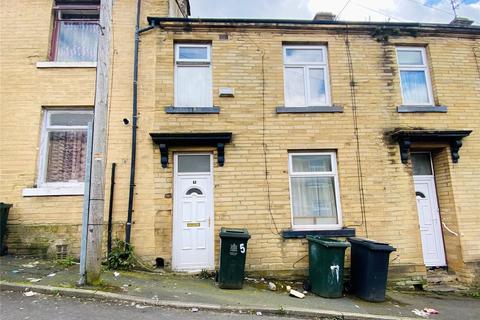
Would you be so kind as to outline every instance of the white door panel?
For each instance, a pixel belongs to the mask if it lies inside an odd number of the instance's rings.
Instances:
[[[446,266],[443,238],[440,221],[434,176],[414,176],[415,189],[421,236],[424,261],[426,266]]]
[[[213,181],[211,172],[203,172],[193,173],[185,172],[179,173],[176,169],[175,174],[174,195],[173,230],[172,261],[172,269],[180,271],[199,271],[203,269],[213,269]],[[178,164],[179,158],[176,154],[175,160]],[[203,161],[206,159],[198,157],[198,161]],[[211,156],[207,158],[211,163]]]

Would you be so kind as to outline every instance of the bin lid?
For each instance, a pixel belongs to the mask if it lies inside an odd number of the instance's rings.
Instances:
[[[382,251],[389,251],[391,252],[396,250],[397,249],[391,246],[387,243],[374,240],[356,237],[351,237],[353,238],[348,238],[348,241],[355,244],[359,245],[364,246],[371,250]]]
[[[3,208],[9,208],[13,206],[13,204],[11,204],[0,202],[0,207]]]
[[[220,238],[235,238],[248,239],[251,237],[248,232],[249,231],[245,228],[228,228],[222,227],[220,231]]]
[[[350,243],[345,241],[338,240],[325,237],[307,235],[306,237],[308,241],[311,241],[322,245],[326,247],[342,247],[347,248],[345,247],[350,247]]]

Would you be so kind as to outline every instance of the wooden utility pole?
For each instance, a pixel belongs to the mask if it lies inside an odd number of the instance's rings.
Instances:
[[[104,199],[107,140],[108,116],[108,98],[110,58],[110,38],[112,18],[112,0],[101,0],[100,8],[99,29],[97,61],[96,74],[95,105],[94,114],[93,139],[91,173],[89,211],[86,264],[86,283],[95,285],[99,283],[102,255],[102,243],[104,212]]]

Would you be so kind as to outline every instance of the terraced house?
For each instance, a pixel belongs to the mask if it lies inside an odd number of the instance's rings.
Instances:
[[[142,0],[138,67],[138,97],[133,96],[136,0],[123,0],[114,2],[111,54],[106,198],[110,195],[110,166],[116,163],[115,188],[112,205],[114,237],[123,238],[129,213],[132,217],[131,240],[140,257],[174,270],[195,271],[217,267],[220,227],[246,227],[251,235],[247,255],[247,272],[287,276],[305,274],[308,257],[305,236],[311,234],[343,238],[355,235],[389,243],[398,249],[391,255],[390,274],[391,278],[422,278],[428,267],[445,267],[469,284],[480,280],[480,165],[480,112],[480,28],[458,19],[449,24],[381,23],[336,21],[329,15],[318,15],[312,20],[190,19],[188,1]],[[7,242],[11,253],[62,254],[78,256],[86,157],[87,123],[92,119],[98,28],[98,0],[24,0],[2,1],[1,60],[1,201],[12,203]],[[137,162],[130,166],[133,145]],[[132,104],[136,103],[139,111],[132,117]],[[136,139],[132,141],[132,130],[136,130]]]

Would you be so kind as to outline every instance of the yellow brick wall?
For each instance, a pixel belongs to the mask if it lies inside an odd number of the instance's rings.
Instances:
[[[29,230],[37,236],[31,238],[55,239],[55,235],[42,225],[58,224],[76,227],[81,225],[82,196],[35,197],[22,197],[22,189],[35,186],[37,178],[38,154],[42,120],[42,110],[46,107],[65,107],[78,108],[93,107],[95,84],[95,68],[36,68],[37,62],[48,61],[51,32],[53,20],[52,12],[53,0],[27,0],[13,1],[1,0],[1,43],[0,134],[0,201],[15,204],[10,211],[9,224],[11,224],[9,239],[20,239],[15,230]],[[114,219],[116,223],[125,224],[128,189],[131,127],[125,127],[122,123],[123,118],[131,118],[132,95],[133,54],[136,7],[136,0],[114,1],[113,11],[111,88],[109,137],[120,135],[120,140],[109,140],[109,154],[106,181],[109,181],[111,162],[115,161],[118,165],[117,176],[117,191],[118,199],[115,203]],[[146,15],[159,16],[168,16],[169,5],[167,0],[143,0],[142,4],[141,27],[146,27]],[[79,245],[72,245],[72,254],[78,255]],[[77,233],[70,234],[69,238],[79,239],[80,227]],[[30,226],[30,229],[15,229],[15,225]],[[148,68],[141,63],[142,77]],[[140,84],[140,91],[144,90],[144,86]],[[22,249],[26,244],[18,244]],[[107,184],[107,199],[109,187]],[[144,253],[140,247],[139,253]]]
[[[361,224],[355,147],[346,50],[344,36],[323,30],[275,31],[222,28],[185,32],[181,29],[157,32],[158,42],[156,54],[155,111],[149,132],[233,132],[233,141],[225,147],[226,160],[225,167],[214,167],[215,201],[215,237],[221,226],[248,228],[251,234],[247,264],[248,270],[288,270],[305,267],[308,259],[296,262],[306,254],[305,240],[283,240],[277,235],[268,211],[262,142],[262,115],[265,114],[265,133],[272,213],[279,230],[291,228],[288,176],[288,150],[337,150],[341,202],[345,226],[355,226],[358,236],[365,236],[365,226]],[[393,267],[422,275],[423,262],[411,165],[402,165],[397,144],[384,137],[384,133],[395,128],[473,129],[472,135],[464,140],[460,162],[452,165],[449,151],[443,149],[441,166],[450,167],[453,190],[439,189],[455,199],[454,203],[445,198],[446,219],[451,214],[458,222],[462,255],[455,253],[458,259],[477,261],[480,256],[475,230],[480,226],[474,207],[480,192],[478,181],[479,171],[473,159],[480,157],[480,147],[477,136],[479,115],[471,110],[479,101],[479,75],[475,65],[473,48],[478,46],[478,41],[456,37],[398,37],[387,43],[378,43],[368,34],[349,35],[355,73],[361,157],[363,169],[367,227],[370,238],[389,242],[398,249],[391,257]],[[328,48],[332,102],[345,108],[342,114],[275,114],[275,107],[284,105],[282,43],[299,41],[327,44]],[[204,115],[165,114],[164,107],[172,105],[174,97],[174,40],[212,40],[213,103],[221,108],[220,114]],[[398,114],[395,108],[401,104],[395,50],[395,44],[427,45],[436,104],[449,106],[448,114]],[[172,199],[168,195],[173,192],[172,153],[176,151],[192,151],[197,149],[181,148],[170,150],[168,169],[161,168],[159,150],[150,143],[153,152],[156,255],[171,258]],[[235,98],[218,98],[218,87],[231,87],[235,89]],[[148,162],[137,166],[146,175],[150,169]],[[229,40],[218,40],[221,33],[228,33]],[[265,102],[262,98],[262,82],[265,82]],[[437,183],[443,183],[446,178],[442,172]],[[141,105],[141,110],[151,110],[150,105]],[[459,270],[460,266],[452,262],[452,269]]]
[[[269,213],[267,189],[270,189],[270,204],[273,218],[279,230],[291,228],[288,176],[288,150],[337,150],[340,196],[344,225],[356,228],[357,235],[371,238],[389,242],[398,249],[391,257],[392,266],[409,274],[422,274],[422,257],[411,165],[401,164],[398,145],[385,138],[384,133],[398,127],[438,129],[473,129],[472,135],[464,140],[459,163],[451,163],[449,151],[440,151],[437,162],[440,205],[448,225],[461,235],[447,245],[447,259],[454,258],[455,268],[463,270],[463,263],[474,264],[480,259],[478,206],[480,195],[478,160],[480,156],[479,130],[480,114],[474,110],[480,103],[480,78],[472,50],[479,47],[478,38],[468,39],[459,35],[445,36],[392,37],[388,43],[377,42],[367,33],[350,33],[350,43],[356,86],[360,146],[365,195],[366,227],[362,220],[359,199],[355,141],[347,59],[344,33],[328,27],[314,29],[280,30],[242,28],[178,30],[152,30],[142,35],[140,47],[138,144],[132,240],[138,254],[150,260],[162,256],[169,264],[171,258],[173,161],[172,152],[197,150],[184,148],[171,149],[168,169],[161,168],[159,151],[148,134],[152,132],[193,132],[232,131],[234,140],[225,147],[226,162],[223,168],[214,163],[215,205],[215,248],[218,255],[218,231],[221,226],[248,228],[251,234],[247,263],[247,270],[273,272],[303,270],[307,264],[305,240],[284,240],[278,236]],[[9,223],[16,226],[54,224],[77,226],[81,223],[82,197],[21,197],[22,189],[35,185],[42,106],[93,106],[95,69],[38,69],[35,62],[47,60],[51,25],[51,1],[1,1],[1,105],[0,200],[14,204]],[[114,207],[114,222],[121,225],[126,221],[129,183],[131,125],[123,126],[122,118],[131,119],[135,0],[115,1],[113,37],[107,176],[109,182],[111,162],[118,163]],[[275,107],[284,105],[282,43],[300,41],[328,45],[332,103],[344,106],[344,112],[336,114],[275,114]],[[199,115],[173,115],[164,113],[164,107],[173,104],[173,46],[175,40],[212,40],[213,103],[221,107],[221,114]],[[427,45],[436,104],[449,106],[446,114],[398,114],[395,109],[401,102],[394,43]],[[166,16],[169,11],[165,1],[143,1],[142,25],[146,25],[146,15]],[[235,88],[235,98],[218,98],[218,87]],[[263,132],[267,151],[268,187],[265,178],[263,144]],[[6,28],[17,23],[20,15],[23,23],[17,28]],[[219,40],[219,34],[228,33],[229,40]],[[106,184],[106,200],[110,186]]]

